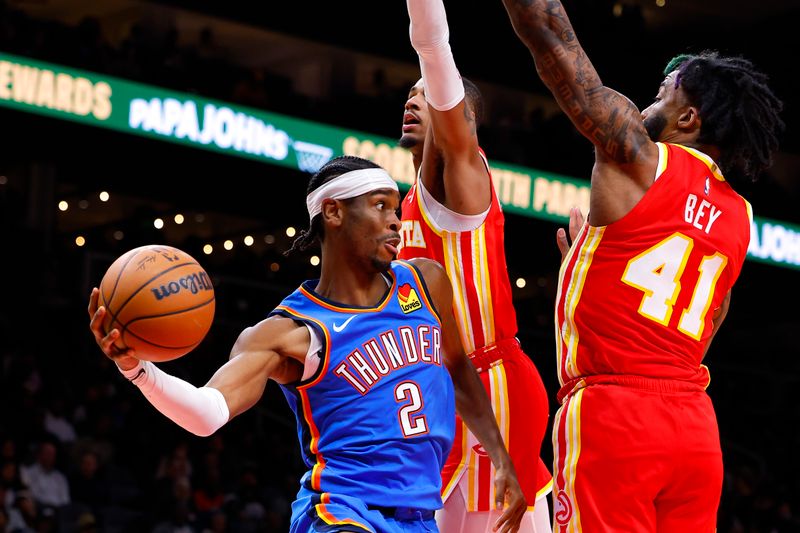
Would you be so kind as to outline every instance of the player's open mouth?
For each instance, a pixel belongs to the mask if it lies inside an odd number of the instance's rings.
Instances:
[[[391,238],[384,241],[384,245],[387,249],[393,255],[397,255],[399,250],[398,249],[400,242],[400,238]]]
[[[404,133],[409,131],[413,129],[417,125],[421,122],[419,120],[416,116],[409,112],[406,112],[403,117],[403,125],[402,130]]]

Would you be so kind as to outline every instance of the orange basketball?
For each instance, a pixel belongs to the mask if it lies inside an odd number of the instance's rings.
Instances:
[[[100,284],[99,304],[107,309],[103,325],[106,333],[117,327],[121,334],[116,343],[120,348],[134,348],[137,358],[153,361],[167,361],[183,356],[197,346],[209,331],[215,313],[215,298],[213,286],[207,274],[195,259],[177,248],[160,245],[148,245],[131,250],[120,257],[109,267]]]

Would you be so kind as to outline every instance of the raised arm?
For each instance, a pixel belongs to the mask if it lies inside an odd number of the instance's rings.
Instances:
[[[119,337],[119,330],[113,329],[106,335],[102,328],[105,307],[98,306],[98,290],[93,288],[89,304],[90,328],[98,344],[105,355],[115,361],[122,374],[141,390],[146,399],[160,412],[188,431],[200,436],[210,435],[232,418],[255,404],[261,396],[268,379],[284,382],[300,379],[302,368],[294,356],[308,349],[309,335],[306,329],[285,318],[273,317],[243,331],[233,348],[229,361],[219,369],[205,386],[199,387],[166,373],[150,362],[137,359],[133,350],[122,351],[113,344]]]
[[[421,169],[423,183],[436,199],[453,211],[469,215],[482,213],[489,207],[491,200],[491,186],[487,169],[480,155],[477,137],[477,120],[474,110],[467,104],[463,82],[454,61],[449,42],[449,30],[442,0],[407,0],[407,6],[411,22],[410,27],[411,42],[419,57],[420,67],[431,119],[431,130],[426,138]]]
[[[609,224],[627,215],[653,183],[658,162],[658,150],[654,142],[650,140],[639,110],[629,99],[604,85],[577,38],[562,4],[556,0],[502,0],[518,36],[532,54],[540,77],[578,130],[595,145],[596,163],[592,173],[592,192],[588,217],[591,224],[597,226]]]
[[[645,158],[655,154],[655,147],[648,136],[638,109],[628,98],[605,86],[579,42],[561,2],[549,0],[503,0],[504,4],[516,33],[532,54],[539,75],[578,130],[596,146],[598,156],[622,165],[640,162]]]
[[[504,502],[507,506],[496,525],[499,531],[516,531],[526,510],[526,503],[518,481],[515,470],[501,436],[486,392],[474,367],[464,351],[452,311],[453,300],[452,289],[449,278],[441,265],[429,259],[419,258],[410,260],[421,272],[431,295],[435,308],[440,311],[442,324],[442,346],[445,363],[453,381],[455,390],[456,406],[458,413],[489,455],[496,470],[495,484],[497,509],[502,509]]]

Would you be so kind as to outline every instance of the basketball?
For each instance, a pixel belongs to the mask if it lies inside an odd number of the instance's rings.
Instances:
[[[106,308],[103,326],[106,333],[115,328],[119,330],[120,336],[116,343],[120,349],[133,348],[137,358],[156,362],[173,360],[184,355],[196,347],[208,333],[215,313],[215,299],[213,286],[206,272],[194,258],[177,248],[160,245],[149,245],[130,250],[113,262],[106,272],[100,284],[99,304]]]

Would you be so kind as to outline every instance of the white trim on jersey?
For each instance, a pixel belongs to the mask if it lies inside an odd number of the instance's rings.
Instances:
[[[417,183],[418,190],[423,206],[431,222],[435,224],[435,229],[439,232],[445,231],[452,232],[470,232],[481,226],[485,220],[491,208],[491,203],[484,212],[474,215],[465,215],[451,210],[436,200],[425,187],[421,179]]]

